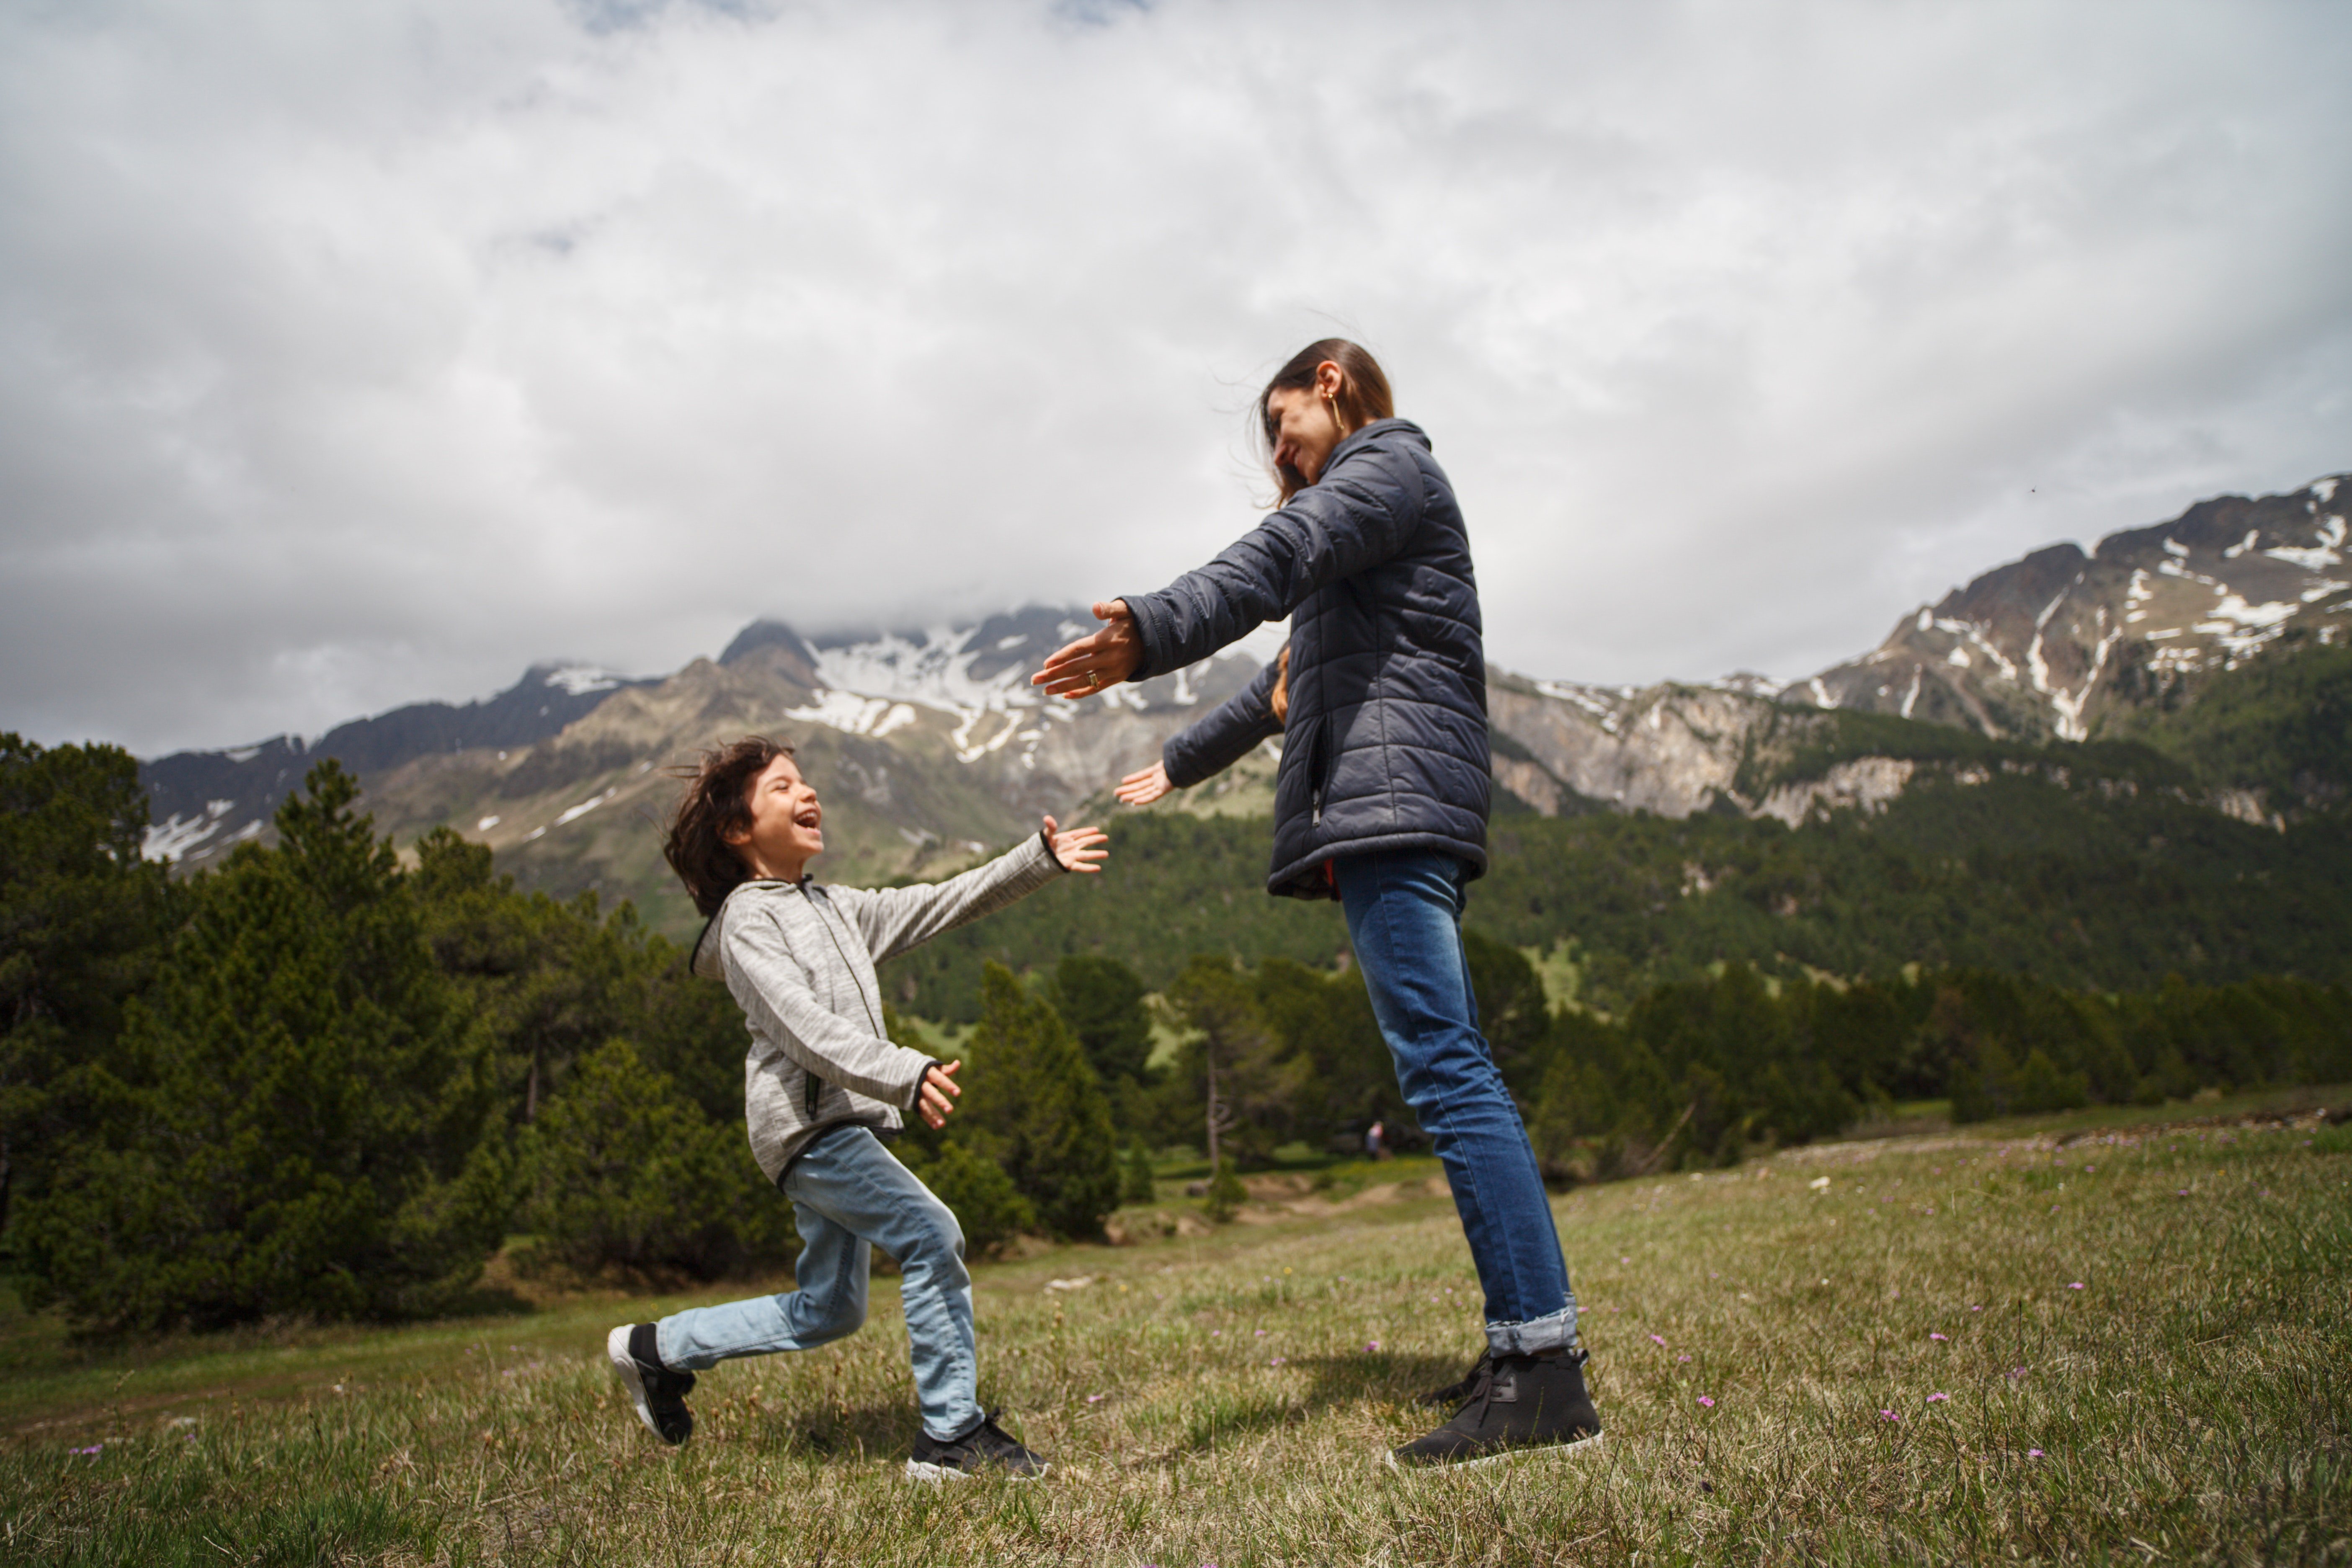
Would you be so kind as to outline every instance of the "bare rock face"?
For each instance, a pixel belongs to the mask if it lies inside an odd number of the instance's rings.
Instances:
[[[2195,505],[2171,522],[2110,535],[2089,556],[2072,544],[2054,545],[1990,572],[1902,621],[1876,650],[1788,689],[1786,699],[1960,725],[1997,738],[2084,740],[2099,733],[2105,721],[2137,706],[2192,698],[2206,679],[2298,633],[2328,644],[2352,636],[2352,570],[2347,570],[2346,475],[2336,475],[2283,496],[2220,498]]]
[[[1749,728],[1773,707],[1768,699],[1728,689],[1668,685],[1634,689],[1540,682],[1489,670],[1489,714],[1497,735],[1496,777],[1544,815],[1557,815],[1578,797],[1612,810],[1643,810],[1677,819],[1732,797],[1735,777]],[[1515,749],[1526,752],[1524,759],[1505,755]]]

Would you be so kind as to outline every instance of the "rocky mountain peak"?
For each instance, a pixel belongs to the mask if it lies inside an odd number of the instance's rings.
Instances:
[[[1981,575],[1937,604],[1906,617],[1875,651],[1789,689],[1791,699],[1960,725],[1997,738],[2086,740],[2146,704],[2188,699],[2207,679],[2284,639],[2332,643],[2352,634],[2352,573],[2344,572],[2346,521],[2335,504],[2340,475],[2282,496],[2219,498],[2197,503],[2170,522],[2110,534],[2089,555],[2072,543],[2053,545]]]

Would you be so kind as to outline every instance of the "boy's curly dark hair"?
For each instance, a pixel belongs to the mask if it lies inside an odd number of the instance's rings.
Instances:
[[[794,755],[792,745],[752,734],[705,752],[698,765],[672,770],[687,784],[664,838],[664,856],[681,880],[699,914],[713,917],[730,893],[749,878],[749,869],[738,851],[726,841],[725,834],[750,829],[752,820],[749,799],[750,786],[776,757]]]

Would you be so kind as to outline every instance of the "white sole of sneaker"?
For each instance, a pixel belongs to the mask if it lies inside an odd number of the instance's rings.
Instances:
[[[658,1440],[663,1436],[650,1408],[641,1374],[628,1347],[632,1325],[624,1324],[612,1330],[608,1335],[607,1352],[641,1422]]]
[[[1596,1433],[1588,1437],[1563,1444],[1508,1448],[1475,1458],[1439,1464],[1408,1466],[1400,1462],[1392,1449],[1383,1456],[1390,1468],[1400,1473],[1426,1473],[1482,1468],[1518,1461],[1586,1456],[1601,1448],[1606,1433]]]
[[[986,1479],[1000,1479],[1022,1482],[1034,1481],[1051,1470],[1048,1464],[1034,1475],[1023,1476],[1007,1475],[1001,1471],[974,1473],[943,1466],[926,1463],[910,1458],[905,1467],[904,1477],[908,1481],[937,1485],[949,1481],[967,1482]]]

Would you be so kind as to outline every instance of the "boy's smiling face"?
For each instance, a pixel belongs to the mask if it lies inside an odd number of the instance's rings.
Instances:
[[[815,789],[802,777],[791,755],[777,755],[749,786],[747,800],[751,818],[751,826],[724,834],[725,840],[740,853],[754,878],[799,881],[807,861],[823,851],[822,810]]]

